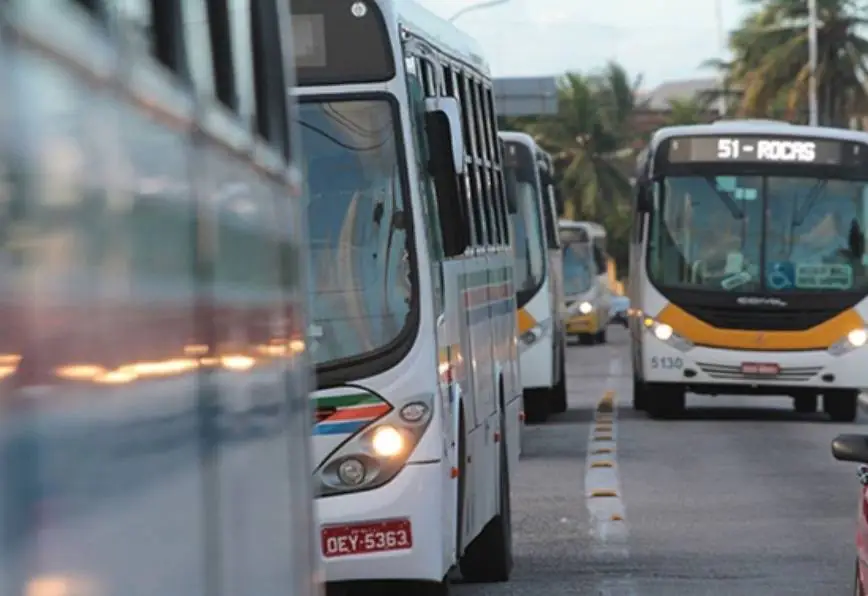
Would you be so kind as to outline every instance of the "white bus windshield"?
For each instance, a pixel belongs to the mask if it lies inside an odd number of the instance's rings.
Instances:
[[[591,289],[592,281],[592,260],[590,248],[587,243],[571,243],[564,246],[563,251],[563,262],[564,294],[569,297],[584,293]]]
[[[656,184],[648,260],[649,276],[659,286],[727,292],[868,291],[865,248],[865,226],[868,221],[868,181],[769,176],[689,176],[667,178]]]
[[[384,100],[302,101],[299,108],[309,201],[308,212],[308,232],[311,249],[310,283],[311,355],[316,364],[346,359],[382,348],[397,338],[407,322],[411,307],[413,290],[407,229],[409,220],[396,152],[396,130],[391,104]]]

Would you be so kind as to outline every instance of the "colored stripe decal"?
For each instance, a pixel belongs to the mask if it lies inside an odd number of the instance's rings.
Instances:
[[[329,423],[341,421],[358,420],[366,420],[380,417],[390,411],[390,406],[387,404],[379,404],[370,406],[347,408],[340,409],[335,413],[324,420],[325,423]]]
[[[824,350],[844,337],[853,329],[862,328],[865,324],[859,314],[854,309],[848,309],[833,317],[809,329],[801,331],[750,331],[716,328],[695,317],[673,304],[668,304],[655,318],[660,322],[670,325],[676,333],[698,345],[710,347],[747,350],[768,351]]]
[[[341,422],[331,423],[327,422],[318,424],[313,430],[313,435],[321,435],[352,434],[365,427],[369,421],[347,421],[345,422]]]
[[[361,393],[356,394],[316,397],[314,401],[316,408],[337,408],[361,405],[365,405],[382,403],[382,400],[376,396],[369,393]]]

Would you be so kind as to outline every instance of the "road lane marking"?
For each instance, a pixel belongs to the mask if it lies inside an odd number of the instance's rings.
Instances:
[[[617,355],[610,362],[606,391],[597,404],[593,423],[589,431],[585,475],[585,499],[590,521],[591,551],[596,558],[604,560],[625,560],[629,558],[628,538],[629,532],[617,462],[616,447],[618,432],[616,395],[615,391],[621,371],[621,362]],[[602,595],[637,596],[638,590],[634,580],[629,577],[601,579],[597,587],[597,593]]]

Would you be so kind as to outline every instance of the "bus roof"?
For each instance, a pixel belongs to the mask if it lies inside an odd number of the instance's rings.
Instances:
[[[486,75],[490,74],[488,63],[480,46],[475,39],[456,26],[420,5],[412,0],[375,0],[381,8],[386,18],[397,19],[399,25],[414,35],[434,45],[453,57],[473,65]]]
[[[603,237],[607,236],[605,228],[599,223],[588,221],[577,221],[565,219],[560,219],[558,223],[559,224],[559,228],[567,230],[577,230],[582,229],[586,231],[590,237]]]
[[[868,143],[868,133],[853,130],[825,127],[817,127],[791,124],[783,121],[746,119],[744,120],[721,120],[708,124],[684,125],[659,128],[652,136],[649,146],[651,151],[655,151],[659,144],[670,138],[685,136],[700,136],[768,134],[800,137],[801,136],[844,141],[852,141]]]

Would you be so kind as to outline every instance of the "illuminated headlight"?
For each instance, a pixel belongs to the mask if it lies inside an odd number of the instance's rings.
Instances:
[[[371,444],[376,455],[384,457],[392,457],[401,453],[404,448],[404,441],[400,432],[391,426],[384,426],[377,429],[372,436],[371,440]]]
[[[868,341],[868,331],[864,328],[857,328],[852,330],[844,337],[831,346],[828,351],[833,355],[842,355],[865,345]]]
[[[425,394],[412,397],[402,406],[393,410],[369,426],[365,427],[338,447],[314,472],[317,480],[316,495],[320,497],[376,488],[387,483],[399,473],[430,425],[434,404],[434,394]]]
[[[660,341],[678,350],[685,352],[693,348],[695,344],[675,333],[672,327],[667,324],[658,322],[648,316],[644,320],[645,327]]]
[[[590,314],[593,310],[593,306],[591,303],[587,302],[583,302],[579,305],[579,309],[580,313],[585,314]]]

